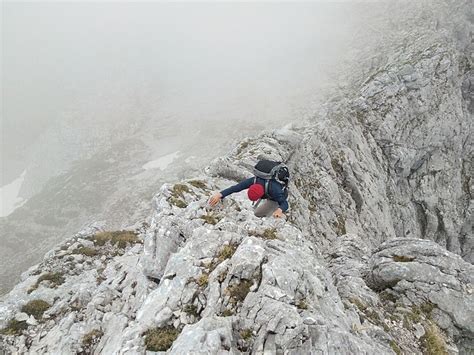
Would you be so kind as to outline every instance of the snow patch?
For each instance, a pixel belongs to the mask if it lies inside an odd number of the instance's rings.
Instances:
[[[21,175],[16,179],[12,182],[0,188],[0,217],[5,217],[12,213],[16,209],[22,206],[27,200],[19,196],[19,192],[24,181],[26,174],[27,170],[25,169]]]
[[[149,162],[142,166],[145,170],[154,169],[159,169],[163,170],[167,168],[180,154],[180,153],[181,152],[177,151],[176,152],[163,156],[155,160]]]

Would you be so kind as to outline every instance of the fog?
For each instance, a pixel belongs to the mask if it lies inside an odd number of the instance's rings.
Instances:
[[[241,138],[308,118],[334,88],[344,84],[346,76],[359,65],[358,55],[365,50],[366,40],[383,35],[383,31],[374,28],[378,9],[375,3],[329,2],[299,3],[229,3],[3,2],[1,32],[2,104],[1,108],[0,244],[0,294],[13,285],[21,271],[39,261],[43,254],[84,226],[99,220],[106,228],[124,228],[148,215],[152,196],[162,183],[198,174],[212,158],[227,151]]]
[[[337,65],[347,58],[347,49],[355,30],[360,30],[360,23],[349,4],[313,3],[175,3],[19,3],[7,2],[3,4],[2,27],[2,186],[18,177],[28,164],[36,163],[32,157],[42,133],[66,121],[82,122],[84,127],[105,129],[123,122],[137,122],[145,118],[159,121],[172,114],[175,122],[226,122],[230,120],[244,123],[248,120],[272,120],[278,122],[292,119],[296,110],[309,105],[337,72]]]

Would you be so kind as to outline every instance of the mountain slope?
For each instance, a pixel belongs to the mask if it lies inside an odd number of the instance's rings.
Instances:
[[[98,229],[85,230],[49,253],[43,262],[29,271],[1,304],[4,350],[15,352],[48,353],[141,353],[168,349],[172,353],[310,353],[471,353],[474,349],[474,309],[472,250],[473,237],[472,228],[472,23],[465,19],[472,10],[468,2],[437,2],[426,11],[414,4],[404,35],[380,50],[381,62],[366,79],[354,83],[315,114],[313,120],[243,140],[232,152],[213,161],[202,176],[173,184],[164,184],[153,200],[153,214],[130,233],[98,233]],[[254,218],[251,205],[243,194],[231,195],[215,210],[206,206],[209,194],[251,174],[251,168],[260,157],[287,161],[292,170],[291,210],[286,220]],[[47,302],[36,315],[26,305],[34,299]]]

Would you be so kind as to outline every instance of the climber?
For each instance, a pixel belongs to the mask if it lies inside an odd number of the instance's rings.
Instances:
[[[284,213],[288,210],[289,206],[287,200],[288,194],[289,174],[289,170],[283,163],[266,160],[261,160],[255,165],[254,170],[255,176],[242,181],[235,185],[214,194],[209,201],[210,206],[215,206],[220,200],[233,193],[239,192],[248,188],[247,194],[250,200],[254,201],[255,216],[260,217],[268,217],[272,216],[276,218],[284,217]],[[267,200],[261,205],[259,205],[262,199]]]

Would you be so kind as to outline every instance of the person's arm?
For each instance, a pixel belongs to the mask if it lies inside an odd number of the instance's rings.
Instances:
[[[242,191],[243,190],[248,188],[253,184],[254,178],[249,178],[237,184],[226,189],[216,193],[210,198],[209,203],[211,206],[215,206],[221,199],[233,193]]]
[[[254,180],[254,178],[253,177],[245,180],[224,190],[221,191],[222,198],[224,198],[229,195],[234,193],[239,192],[245,189],[247,189],[253,184]]]

